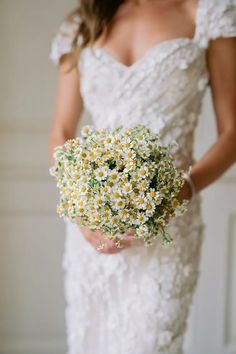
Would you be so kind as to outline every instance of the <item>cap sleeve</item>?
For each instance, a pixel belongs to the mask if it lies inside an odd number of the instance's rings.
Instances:
[[[209,41],[221,37],[236,37],[236,6],[232,0],[199,0],[201,4],[201,8],[199,10],[199,29],[198,38],[200,46],[204,47],[208,47]]]
[[[58,65],[59,62],[61,57],[65,54],[71,53],[73,50],[73,43],[80,20],[78,15],[74,15],[72,19],[70,21],[66,20],[61,24],[57,33],[54,37],[51,42],[51,47],[49,57],[54,64]]]

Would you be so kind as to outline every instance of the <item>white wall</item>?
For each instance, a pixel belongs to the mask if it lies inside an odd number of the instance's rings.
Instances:
[[[63,283],[61,264],[63,248],[63,224],[55,214],[56,194],[54,182],[48,175],[47,146],[48,132],[53,109],[56,81],[56,69],[48,59],[51,38],[65,14],[73,7],[74,1],[42,0],[0,0],[0,34],[1,48],[0,83],[1,87],[0,104],[0,241],[0,354],[65,354],[65,337]],[[235,305],[236,291],[235,282],[236,266],[232,249],[236,233],[235,229],[236,213],[234,204],[230,199],[235,193],[236,174],[233,170],[216,184],[203,193],[205,198],[204,213],[208,225],[202,263],[202,275],[196,296],[188,339],[190,348],[188,354],[222,354],[221,349],[230,348],[223,353],[235,353],[236,333]],[[205,102],[204,114],[198,127],[196,156],[200,157],[215,139],[214,117],[208,95]],[[218,343],[215,338],[219,333],[223,343]],[[228,206],[222,209],[221,202]],[[208,321],[204,320],[207,312]]]
[[[74,1],[42,0],[0,0],[0,20],[1,26],[0,35],[1,48],[0,83],[1,87],[0,106],[0,201],[0,352],[13,354],[64,353],[65,343],[63,282],[62,284],[61,261],[63,246],[63,224],[55,214],[56,194],[53,181],[48,174],[47,145],[49,126],[52,114],[56,82],[56,69],[49,60],[50,41],[63,17],[75,5]]]

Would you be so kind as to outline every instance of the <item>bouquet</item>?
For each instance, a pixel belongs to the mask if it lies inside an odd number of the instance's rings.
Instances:
[[[112,131],[105,129],[97,130],[92,126],[88,125],[81,128],[81,136],[67,141],[64,145],[55,148],[54,156],[55,164],[50,170],[51,175],[55,177],[60,191],[60,202],[57,208],[58,214],[62,217],[68,218],[79,225],[87,226],[93,231],[99,229],[105,233],[109,239],[115,239],[118,247],[121,243],[122,237],[132,230],[135,238],[143,238],[145,246],[151,245],[154,239],[159,238],[164,245],[173,242],[172,236],[167,233],[166,228],[171,219],[184,213],[187,208],[187,200],[180,201],[177,196],[184,182],[183,175],[184,171],[176,168],[170,151],[176,142],[164,146],[160,142],[159,136],[144,125],[139,124],[126,130],[121,126]]]

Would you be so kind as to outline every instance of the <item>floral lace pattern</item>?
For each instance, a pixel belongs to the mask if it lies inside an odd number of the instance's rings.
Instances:
[[[202,48],[207,48],[209,41],[215,39],[219,37],[235,37],[236,33],[236,14],[235,5],[233,0],[215,0],[211,1],[205,0],[199,0],[203,2],[199,8],[199,22],[197,40]]]
[[[80,20],[78,16],[74,16],[72,21],[68,22],[66,21],[62,23],[58,32],[52,42],[50,54],[50,58],[57,66],[59,62],[59,61],[62,56],[63,55],[72,52],[73,40],[80,21]],[[79,38],[78,40],[78,45],[79,43]]]
[[[68,341],[70,354],[95,353],[117,354],[121,353],[130,354],[134,352],[138,354],[176,354],[182,353],[183,337],[186,327],[186,323],[193,294],[199,274],[198,268],[204,227],[200,211],[200,196],[192,202],[185,218],[179,217],[169,227],[169,231],[175,238],[174,245],[168,248],[157,242],[153,247],[146,248],[138,244],[115,255],[107,255],[99,254],[85,241],[76,225],[67,221],[67,235],[63,266],[66,274],[65,283],[66,297],[68,305],[66,311]]]
[[[113,255],[100,254],[87,243],[76,225],[66,221],[66,238],[63,265],[65,272],[65,292],[67,303],[66,313],[68,341],[68,354],[145,354],[183,354],[183,340],[190,307],[199,276],[199,264],[205,225],[201,213],[201,196],[197,195],[191,202],[185,215],[179,217],[172,221],[168,230],[174,238],[173,244],[167,247],[163,246],[157,241],[152,247],[146,248],[137,243],[120,253]],[[193,151],[194,134],[201,112],[202,99],[209,81],[209,76],[206,63],[206,50],[210,40],[220,37],[229,37],[236,36],[235,9],[230,0],[199,0],[196,22],[196,32],[194,38],[178,38],[158,43],[151,48],[145,56],[129,67],[119,62],[102,48],[87,48],[82,51],[78,64],[81,76],[81,91],[85,107],[91,114],[94,124],[98,128],[113,128],[121,124],[127,127],[137,123],[144,123],[159,134],[164,143],[174,139],[179,143],[174,153],[178,166],[187,167],[194,162]],[[50,57],[57,65],[62,55],[71,51],[72,42],[79,20],[76,16],[73,24],[64,23],[53,42]]]

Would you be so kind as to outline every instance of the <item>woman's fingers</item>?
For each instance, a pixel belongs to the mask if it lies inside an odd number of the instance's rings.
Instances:
[[[121,242],[119,247],[116,240],[109,240],[107,236],[101,231],[99,230],[95,231],[91,231],[88,227],[82,226],[80,228],[85,238],[99,253],[110,254],[118,253],[127,248],[131,246],[134,239],[134,232],[132,231],[128,232],[126,236],[122,236]]]

